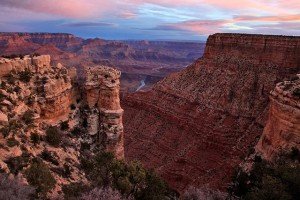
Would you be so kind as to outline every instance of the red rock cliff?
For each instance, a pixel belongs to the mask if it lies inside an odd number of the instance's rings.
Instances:
[[[286,81],[278,83],[275,88],[270,94],[270,102],[269,117],[263,133],[258,144],[257,143],[256,149],[262,154],[264,158],[270,160],[283,151],[289,151],[294,148],[300,150],[300,74],[291,81]]]
[[[125,156],[128,160],[137,159],[143,162],[147,167],[156,169],[175,189],[182,191],[189,185],[199,186],[208,184],[212,188],[225,189],[230,179],[233,168],[239,164],[242,158],[246,156],[250,148],[254,147],[263,130],[268,110],[268,95],[277,82],[299,71],[300,37],[269,36],[257,35],[227,34],[216,34],[209,37],[204,57],[180,72],[169,76],[155,86],[151,91],[138,93],[128,96],[124,101],[125,113],[124,117],[125,135]]]

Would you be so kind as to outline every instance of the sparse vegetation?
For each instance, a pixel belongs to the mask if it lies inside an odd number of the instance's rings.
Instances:
[[[62,135],[59,129],[56,127],[50,126],[52,127],[49,127],[46,131],[46,141],[51,145],[55,147],[58,147],[60,144],[62,140]]]
[[[71,132],[71,134],[75,136],[79,136],[80,135],[82,131],[80,127],[77,126],[75,127],[74,128]]]
[[[27,111],[23,114],[22,118],[26,125],[29,125],[33,123],[34,121],[34,112],[30,110]]]
[[[34,193],[34,188],[30,186],[22,184],[18,179],[14,178],[9,178],[9,176],[5,174],[0,174],[0,199],[3,200],[27,200],[31,199],[31,198]]]
[[[90,187],[85,184],[81,182],[77,182],[79,183],[72,183],[68,185],[64,185],[62,188],[62,190],[64,194],[65,199],[69,200],[72,199],[77,199],[83,194],[89,191],[90,189]]]
[[[9,126],[4,126],[6,127],[2,127],[0,130],[0,131],[5,139],[9,134],[10,131]]]
[[[24,82],[25,83],[31,82],[30,81],[33,75],[30,71],[29,69],[25,69],[24,71],[19,72],[19,75],[18,73],[20,81]]]
[[[20,144],[14,137],[9,138],[7,139],[7,143],[8,147],[12,147],[17,146]]]
[[[68,121],[64,121],[60,123],[60,127],[62,131],[65,131],[69,129],[69,122]]]
[[[106,188],[96,188],[85,194],[79,199],[84,200],[93,200],[97,199],[118,200],[126,200],[127,198],[122,197],[122,195],[116,190],[111,189],[113,188],[108,187]]]
[[[35,146],[40,143],[40,137],[38,133],[36,132],[32,132],[34,133],[31,133],[30,137],[31,141],[34,145]]]
[[[300,97],[300,88],[296,88],[293,92],[293,95],[297,97]]]
[[[6,79],[8,83],[8,84],[13,85],[15,84],[16,79],[12,72],[10,72],[7,76],[6,74]]]
[[[223,200],[226,198],[226,194],[221,192],[217,190],[216,191],[208,188],[207,187],[197,188],[193,187],[189,187],[184,193],[182,196],[182,200]]]
[[[49,152],[49,151],[45,149],[41,154],[40,157],[44,160],[50,162],[55,165],[58,166],[59,164],[59,163],[56,157],[57,157],[54,152]]]
[[[35,159],[32,163],[30,167],[25,171],[26,178],[30,185],[34,186],[36,189],[36,193],[38,197],[45,197],[48,191],[49,191],[55,187],[56,181],[52,175],[49,169],[41,160]]]
[[[93,160],[82,159],[82,166],[86,173],[89,180],[91,180],[93,186],[101,188],[102,187],[111,187],[121,192],[121,194],[127,197],[132,196],[136,199],[164,199],[168,196],[174,195],[162,179],[157,176],[154,172],[144,169],[140,163],[136,162],[132,162],[127,164],[123,161],[118,160],[114,159],[114,156],[110,153],[103,153],[96,155]]]
[[[14,134],[18,133],[23,127],[23,123],[22,125],[21,121],[14,119],[12,120],[10,120],[9,123],[8,127],[9,131],[9,133],[13,133]]]
[[[252,171],[248,174],[240,170],[239,170],[234,179],[233,186],[229,188],[229,192],[234,195],[246,200],[259,200],[280,199],[284,200],[289,199],[297,199],[300,195],[300,176],[299,155],[295,156],[295,152],[292,152],[290,155],[282,157],[276,160],[275,163],[270,163],[266,161],[257,159],[257,160],[253,167]]]
[[[23,168],[28,166],[30,158],[30,155],[27,153],[22,153],[22,155],[17,157],[12,157],[5,161],[5,162],[10,170],[10,172],[16,175],[21,171],[23,170]]]
[[[71,110],[75,110],[76,108],[77,107],[73,104],[70,105]]]
[[[12,54],[8,55],[2,55],[1,57],[9,59],[13,59],[18,58],[23,59],[24,57],[24,55],[22,54]]]

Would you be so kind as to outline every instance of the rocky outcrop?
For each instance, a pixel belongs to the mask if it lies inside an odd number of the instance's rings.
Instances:
[[[199,186],[204,185],[225,190],[230,180],[233,170],[256,144],[263,131],[267,118],[269,101],[268,95],[277,82],[300,71],[299,61],[300,37],[294,37],[253,35],[233,34],[213,34],[208,39],[207,46],[203,57],[179,73],[172,74],[155,85],[153,89],[147,92],[141,92],[130,95],[124,100],[124,110],[125,150],[125,158],[129,160],[138,159],[148,167],[153,168],[158,172],[169,182],[171,186],[179,191],[183,191],[189,185]]]
[[[25,170],[31,165],[34,160],[39,160],[44,162],[50,170],[51,175],[56,179],[55,187],[48,195],[49,199],[55,199],[61,194],[62,186],[75,182],[89,184],[80,166],[80,159],[91,156],[96,150],[101,152],[105,150],[113,153],[119,159],[124,158],[123,135],[122,117],[123,111],[120,106],[119,92],[120,86],[120,72],[108,67],[96,67],[87,71],[87,79],[83,88],[77,80],[76,71],[72,66],[68,69],[60,64],[52,64],[50,56],[45,55],[41,56],[28,56],[12,59],[0,58],[0,69],[3,69],[0,78],[0,170],[25,178]],[[83,93],[88,94],[87,102],[91,109],[86,109]]]
[[[2,69],[0,77],[4,78],[9,75],[12,79],[16,79],[17,84],[21,89],[20,93],[15,97],[11,95],[15,102],[16,101],[20,100],[19,106],[14,109],[17,114],[23,113],[28,109],[23,102],[29,100],[35,109],[35,112],[43,119],[50,119],[55,121],[59,121],[60,117],[69,115],[70,107],[72,100],[72,89],[71,80],[68,74],[68,70],[64,67],[52,67],[50,64],[50,56],[46,55],[32,57],[26,56],[22,59],[19,58],[15,59],[8,59],[2,58],[0,61],[0,69]],[[32,77],[27,83],[17,80],[21,75],[21,74]]]
[[[96,109],[89,117],[89,121],[91,125],[90,128],[92,134],[97,134],[100,143],[104,145],[106,151],[112,152],[119,159],[124,158],[123,133],[123,126],[122,122],[123,110],[120,105],[120,100],[119,96],[120,88],[120,79],[121,72],[112,68],[107,67],[103,66],[98,66],[100,67],[88,68],[86,71],[86,80],[85,84],[86,98],[87,103],[90,109]]]
[[[290,81],[286,81],[278,83],[275,88],[270,94],[270,102],[269,117],[263,133],[255,149],[267,160],[271,160],[277,155],[284,152],[288,152],[294,149],[300,149],[300,74],[294,78],[294,79]]]

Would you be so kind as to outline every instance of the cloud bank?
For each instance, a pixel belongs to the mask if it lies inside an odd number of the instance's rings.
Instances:
[[[26,30],[26,23],[29,31],[43,31],[36,24],[51,20],[56,20],[58,24],[52,28],[54,30],[61,31],[62,27],[67,27],[69,32],[75,27],[77,32],[80,27],[105,27],[113,29],[119,29],[119,34],[125,33],[129,36],[134,36],[141,34],[150,37],[155,35],[170,34],[186,37],[188,32],[192,38],[196,35],[207,35],[216,32],[228,32],[233,31],[237,32],[279,34],[299,35],[300,13],[300,0],[188,0],[109,0],[31,0],[0,0],[0,28],[2,31],[11,30],[14,26],[18,32],[18,27]],[[29,24],[33,24],[30,28]],[[134,32],[138,30],[142,32]]]

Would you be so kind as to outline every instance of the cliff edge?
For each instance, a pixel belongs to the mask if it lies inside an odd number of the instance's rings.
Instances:
[[[210,187],[225,190],[230,182],[233,170],[255,146],[262,133],[268,117],[269,94],[276,84],[300,71],[299,57],[300,53],[300,37],[271,36],[240,34],[215,34],[208,37],[204,56],[182,71],[172,74],[156,84],[152,90],[145,92],[139,92],[128,96],[124,101],[125,152],[126,160],[138,159],[148,167],[153,168],[163,176],[170,184],[174,188],[181,192],[190,185],[197,186],[206,185]]]
[[[275,88],[270,94],[270,103],[269,116],[268,120],[258,144],[257,143],[256,149],[264,158],[268,160],[272,160],[276,156],[284,152],[289,152],[293,149],[300,149],[300,75],[296,75],[293,80],[281,82],[277,84]]]

